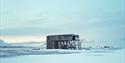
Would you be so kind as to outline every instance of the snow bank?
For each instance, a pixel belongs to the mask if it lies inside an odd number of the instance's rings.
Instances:
[[[1,63],[125,63],[125,62],[124,58],[125,60],[124,54],[125,56],[125,49],[118,49],[114,50],[116,49],[111,50],[105,49],[107,50],[97,50],[99,49],[95,50],[97,49],[91,50],[48,50],[44,49],[46,50],[40,50],[39,52],[45,53],[47,52],[51,52],[47,54],[44,54],[40,55],[42,54],[36,55],[23,55],[14,57],[10,57],[2,58],[0,60]],[[73,54],[60,54],[61,52],[66,53],[64,52],[69,52]],[[56,54],[51,54],[51,53],[55,53]],[[74,53],[72,52],[76,52],[76,53]],[[77,53],[77,52],[81,52],[79,53]],[[35,50],[34,52],[36,52]],[[37,52],[38,54],[38,51]]]

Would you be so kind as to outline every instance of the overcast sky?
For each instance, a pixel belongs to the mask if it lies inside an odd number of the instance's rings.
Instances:
[[[125,24],[124,6],[125,2],[124,0],[0,0],[0,23],[1,39],[3,39],[9,42],[19,42],[28,40],[28,41],[32,40],[35,41],[45,40],[41,38],[51,34],[79,34],[82,39],[93,40],[97,40],[108,41],[112,42],[116,44],[123,44],[124,39],[125,41],[125,36],[122,34],[125,34],[123,29]]]

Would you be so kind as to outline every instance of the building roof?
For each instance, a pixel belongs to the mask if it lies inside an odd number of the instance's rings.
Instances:
[[[76,34],[61,34],[57,35],[48,35],[48,37],[51,36],[74,36]]]

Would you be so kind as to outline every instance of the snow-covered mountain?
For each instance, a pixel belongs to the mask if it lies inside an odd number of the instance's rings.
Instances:
[[[3,46],[8,44],[3,40],[0,40],[0,46]]]

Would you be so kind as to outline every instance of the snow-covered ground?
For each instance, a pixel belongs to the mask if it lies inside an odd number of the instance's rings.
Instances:
[[[51,50],[43,49],[41,50],[30,50],[29,49],[28,54],[25,53],[27,53],[25,49],[25,52],[24,50],[18,51],[16,49],[16,52],[22,52],[25,54],[23,55],[19,55],[18,57],[18,55],[7,57],[0,57],[0,63],[125,63],[125,49],[109,49],[111,50],[107,49],[100,49],[84,50]],[[30,51],[31,54],[29,54],[29,50]]]

